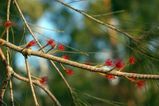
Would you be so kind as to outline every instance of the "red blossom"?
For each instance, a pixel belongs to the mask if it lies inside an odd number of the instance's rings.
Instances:
[[[143,80],[138,80],[134,83],[136,83],[136,86],[140,89],[142,89],[145,85],[145,81]]]
[[[134,56],[131,56],[129,59],[129,63],[131,64],[135,64],[136,60]]]
[[[36,41],[35,40],[31,40],[26,46],[26,48],[29,48],[36,45]]]
[[[74,74],[73,70],[68,68],[68,69],[65,70],[68,76],[69,74],[70,76]]]
[[[42,77],[39,79],[40,84],[44,85],[45,84],[48,82],[48,77],[46,76]]]
[[[4,24],[5,27],[7,28],[12,26],[14,24],[10,21],[6,21]]]
[[[110,59],[108,59],[105,61],[105,65],[108,66],[113,66],[113,61]]]
[[[110,80],[117,78],[113,75],[111,74],[110,74],[106,74],[105,77]]]
[[[61,57],[68,60],[69,58],[69,56],[68,55],[64,55]]]
[[[124,67],[124,62],[120,59],[118,60],[116,60],[115,63],[115,67],[120,69],[120,68]]]
[[[58,50],[64,51],[65,48],[64,45],[60,44],[58,46]]]
[[[47,45],[53,46],[51,47],[54,48],[56,44],[54,40],[53,39],[49,39],[47,42]]]

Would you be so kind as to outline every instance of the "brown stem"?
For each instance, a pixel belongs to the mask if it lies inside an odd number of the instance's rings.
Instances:
[[[39,106],[36,95],[34,89],[32,82],[31,75],[29,67],[29,64],[27,60],[27,56],[25,56],[25,61],[26,69],[29,81],[29,82],[31,89],[34,100],[36,106]]]
[[[42,49],[41,48],[42,48],[42,46],[38,40],[30,27],[27,22],[18,4],[16,0],[14,0],[16,6],[24,22],[24,23],[31,34],[34,39],[37,43],[38,45],[42,51],[44,53],[46,52]],[[60,71],[58,71],[59,69],[58,68],[53,61],[50,60],[51,64],[57,71],[58,73],[64,81],[64,82],[68,88],[72,96],[72,94],[73,90],[71,88],[69,84],[65,78]],[[72,98],[73,100],[73,95]],[[74,102],[74,104],[75,104],[75,103]],[[58,70],[57,70],[57,69],[58,69]]]
[[[55,56],[48,54],[46,54],[42,52],[37,51],[33,51],[29,49],[25,49],[23,52],[20,50],[24,49],[15,45],[5,41],[6,40],[0,39],[0,45],[2,45],[10,48],[11,49],[16,50],[14,51],[20,52],[24,54],[36,56],[48,59],[54,61],[60,62],[61,63],[70,65],[76,67],[87,70],[91,72],[98,72],[107,74],[111,74],[117,76],[122,76],[126,77],[124,76],[130,77],[144,79],[159,79],[159,75],[157,74],[142,74],[134,73],[122,72],[116,70],[116,69],[109,71],[111,70],[107,70],[102,68],[98,68],[95,66],[88,65],[80,63],[74,61],[68,60]]]
[[[9,81],[10,93],[11,105],[14,106],[14,98],[13,93],[12,80]],[[11,0],[8,0],[7,9],[7,21],[10,21],[10,12]],[[10,65],[10,61],[9,48],[7,48],[7,57],[6,55],[8,65]],[[9,41],[9,27],[7,27],[6,30],[6,41]],[[5,73],[8,74],[10,74],[10,72]]]
[[[61,105],[54,95],[45,87],[39,83],[40,82],[36,80],[32,80],[32,83],[44,90],[49,96],[50,97],[52,101],[54,101],[57,106],[61,106]],[[14,72],[13,71],[13,76],[18,79],[22,81],[28,82],[29,84],[29,79],[22,76]]]
[[[6,68],[6,73],[9,73],[7,74],[6,74],[6,78],[5,79],[2,83],[2,85],[0,89],[0,105],[4,104],[3,103],[3,99],[8,83],[8,82],[10,79],[11,75],[10,71],[12,71],[12,69],[8,64],[3,52],[0,47],[0,57]]]
[[[36,80],[32,80],[33,84],[34,84],[42,89],[48,94],[52,101],[54,101],[57,106],[61,106],[61,105],[56,98],[47,88],[42,85]],[[10,72],[13,76],[14,77],[18,79],[29,83],[29,79],[19,75],[20,74],[15,73],[11,67],[10,68],[9,72],[10,70]],[[4,65],[7,65],[7,62],[5,57],[0,47],[0,57]],[[6,103],[2,101],[4,100],[0,99],[1,101],[0,100],[0,105],[4,104]],[[1,91],[0,89],[0,93],[1,95]]]
[[[59,74],[64,82],[68,88],[73,101],[73,104],[76,105],[75,99],[73,93],[73,91],[71,87],[63,75],[59,69],[52,60],[51,63]]]

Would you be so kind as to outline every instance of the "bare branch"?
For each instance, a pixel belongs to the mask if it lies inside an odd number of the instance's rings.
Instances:
[[[133,41],[134,41],[134,43],[135,45],[140,42],[139,39],[134,38],[132,35],[118,28],[117,28],[114,26],[108,23],[104,23],[103,21],[99,20],[96,18],[90,15],[83,11],[77,9],[69,5],[70,4],[65,3],[61,0],[56,0],[54,1],[58,2],[68,8],[75,11],[91,20],[99,24],[107,27],[124,35]],[[150,54],[146,53],[147,52],[143,50],[145,49],[137,48],[136,47],[137,51],[137,52],[141,53],[150,58],[151,59],[159,61],[159,58]],[[131,47],[130,47],[131,49],[133,48]]]
[[[59,69],[52,60],[51,62],[50,60],[51,63],[59,74],[68,88],[72,98],[74,105],[76,105],[75,100],[73,95],[73,91],[71,87],[63,75]]]
[[[14,98],[13,91],[12,78],[11,78],[9,82],[10,92],[11,104],[11,106],[15,106],[14,103]]]
[[[87,70],[91,72],[103,73],[107,74],[111,74],[117,76],[131,77],[135,78],[144,79],[159,79],[159,75],[157,74],[144,74],[130,73],[117,71],[116,69],[109,71],[111,70],[107,70],[102,68],[98,68],[95,66],[88,65],[80,63],[74,61],[68,60],[55,56],[48,54],[46,54],[42,52],[37,51],[33,51],[29,49],[24,49],[24,52],[23,50],[22,52],[23,48],[19,47],[15,45],[5,41],[6,40],[0,39],[0,45],[2,45],[10,48],[11,49],[15,50],[15,51],[23,53],[23,54],[36,56],[48,59],[54,61],[59,62],[61,63],[70,65],[76,67]]]
[[[9,50],[7,47],[7,60],[5,57],[0,47],[0,55],[2,56],[0,56],[5,65],[6,69],[6,77],[4,81],[2,83],[2,88],[0,90],[0,106],[3,102],[2,103],[3,99],[6,89],[8,85],[8,81],[10,80],[11,74],[10,72],[11,68],[9,65]],[[9,21],[10,15],[10,8],[11,0],[8,0],[7,5],[7,21]],[[6,27],[6,41],[10,40],[9,39],[9,27]]]
[[[66,3],[65,3],[61,0],[54,0],[65,6],[65,7],[69,7],[68,8],[77,12],[80,14],[81,14],[90,19],[96,22],[97,23],[98,23],[107,27],[120,33],[121,33],[131,39],[136,42],[138,42],[135,38],[131,37],[133,36],[128,33],[123,31],[122,31],[114,26],[110,24],[106,23],[103,22],[99,20],[88,14],[83,11],[77,10],[79,9],[74,8]]]
[[[45,87],[42,85],[36,80],[32,80],[33,84],[34,84],[44,90],[49,96],[52,100],[53,101],[54,101],[57,106],[61,106],[61,105],[54,95]],[[14,72],[13,71],[13,76],[18,79],[22,81],[28,82],[29,84],[29,79],[19,75],[20,74],[18,74]]]
[[[42,85],[36,80],[32,80],[33,84],[34,84],[42,89],[48,94],[52,101],[54,101],[57,106],[61,106],[61,105],[56,98],[47,88]],[[11,67],[10,68],[9,72],[10,70],[10,72],[13,76],[14,77],[18,79],[29,83],[29,79],[19,75],[20,74],[15,73]],[[2,61],[4,64],[5,65],[7,65],[7,62],[3,53],[1,49],[0,50],[0,57]],[[1,103],[2,105],[3,103],[3,101],[4,100],[0,99],[1,100],[3,100],[1,101],[0,101]],[[1,95],[1,91],[0,89],[0,93]]]
[[[12,69],[8,64],[3,52],[1,49],[0,47],[0,57],[6,68],[6,73],[9,73],[7,74],[6,74],[6,78],[5,79],[2,83],[2,87],[0,89],[0,105],[4,104],[3,103],[3,99],[6,89],[8,85],[8,81],[10,80],[11,75],[10,71],[11,73]]]
[[[12,80],[10,79],[9,83],[10,91],[11,105],[14,106],[14,98],[13,93]],[[9,23],[10,19],[10,10],[11,0],[8,0],[7,9],[7,20]],[[9,41],[9,28],[11,27],[6,27],[6,41]],[[8,65],[10,65],[10,61],[9,48],[7,48],[7,58],[6,56],[7,60]],[[10,74],[10,72],[5,73],[8,74]]]
[[[30,27],[25,18],[21,10],[17,1],[15,0],[14,1],[14,2],[19,12],[22,19],[23,19],[24,23],[26,26],[28,30],[31,34],[34,39],[37,43],[40,48],[40,51],[41,49],[44,54],[45,52],[42,47],[42,46],[38,40]],[[54,62],[50,60],[51,65],[54,67],[60,76],[61,77],[68,88],[70,93],[73,100],[74,105],[75,103],[74,102],[74,98],[72,93],[73,91],[71,87],[63,75],[59,70],[55,63]]]
[[[25,61],[26,69],[29,81],[29,82],[31,89],[34,100],[36,106],[39,106],[36,95],[34,89],[32,82],[31,75],[29,67],[29,64],[27,58],[27,54],[25,57]]]

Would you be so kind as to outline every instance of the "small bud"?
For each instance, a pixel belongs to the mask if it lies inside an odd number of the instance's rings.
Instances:
[[[124,62],[123,61],[119,59],[120,60],[116,60],[115,63],[115,67],[119,69],[123,68],[124,66]]]
[[[129,59],[129,63],[131,64],[135,64],[136,60],[135,57],[131,56]]]
[[[68,55],[64,55],[61,57],[67,60],[69,59],[69,56]]]
[[[36,41],[35,40],[31,40],[26,46],[26,48],[29,48],[36,45]]]
[[[65,47],[61,44],[58,45],[58,50],[64,51],[65,49]]]
[[[74,74],[73,70],[69,69],[64,70],[66,71],[67,75],[71,75],[70,76]]]
[[[106,74],[105,77],[109,80],[115,79],[116,77],[114,75],[110,74]]]
[[[107,59],[105,62],[105,65],[108,66],[113,66],[113,63],[111,59]]]
[[[49,39],[47,42],[47,45],[49,45],[53,48],[54,48],[56,44],[54,40],[53,39]]]
[[[140,89],[142,89],[145,85],[145,81],[143,80],[138,80],[134,83],[136,83],[136,86]]]
[[[48,82],[48,77],[46,76],[42,77],[39,79],[40,84],[44,85],[45,84]]]
[[[6,21],[4,24],[4,28],[5,26],[7,28],[12,26],[14,24],[10,21]]]

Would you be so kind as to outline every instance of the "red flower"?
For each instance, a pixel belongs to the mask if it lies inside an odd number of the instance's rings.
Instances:
[[[134,83],[136,83],[136,86],[140,89],[142,89],[145,85],[145,81],[143,80],[138,80]]]
[[[61,57],[68,60],[69,58],[69,56],[68,55],[64,55]]]
[[[131,56],[129,59],[129,63],[131,64],[135,64],[136,59],[134,58],[136,57]]]
[[[115,76],[111,74],[106,74],[105,77],[110,80],[115,79]]]
[[[65,70],[68,75],[70,75],[70,76],[74,74],[73,70],[69,69],[67,69]]]
[[[107,59],[105,62],[105,65],[108,66],[113,66],[113,63],[111,59]]]
[[[36,41],[35,40],[31,40],[26,46],[26,48],[29,48],[36,45]]]
[[[46,76],[42,77],[39,79],[40,84],[44,85],[45,84],[48,82],[48,77]]]
[[[61,44],[58,45],[58,50],[64,51],[65,47]]]
[[[4,24],[5,27],[10,27],[14,24],[10,21],[6,21]]]
[[[124,66],[124,62],[123,61],[119,59],[120,60],[116,60],[115,63],[115,67],[120,69],[121,68]]]
[[[49,39],[47,42],[47,45],[53,46],[51,47],[54,48],[56,44],[54,40],[53,39]]]

